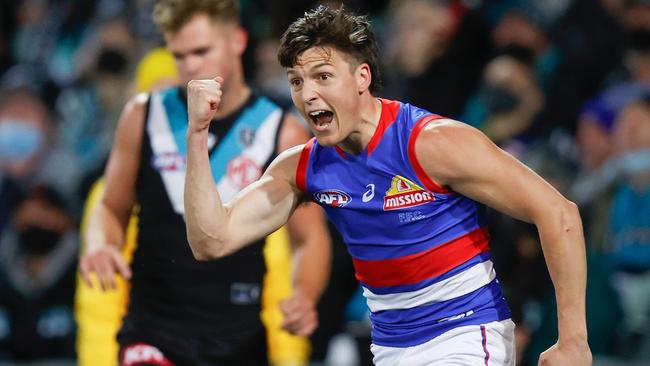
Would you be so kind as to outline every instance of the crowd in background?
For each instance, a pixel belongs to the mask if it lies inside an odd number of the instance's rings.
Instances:
[[[650,357],[650,0],[353,0],[344,1],[346,8],[368,14],[381,43],[383,89],[379,96],[404,100],[434,112],[473,125],[542,176],[580,206],[587,245],[588,267],[587,309],[589,340],[597,364],[648,364]],[[92,182],[102,173],[120,110],[136,89],[136,66],[147,53],[163,44],[150,16],[154,0],[4,0],[0,4],[0,363],[75,359],[73,302],[82,205]],[[556,316],[552,289],[535,227],[489,210],[488,214],[495,265],[517,324],[518,359],[522,365],[536,364],[535,357],[556,339]],[[308,0],[242,0],[242,22],[251,34],[245,58],[246,75],[251,84],[285,104],[291,103],[285,73],[276,60],[276,48],[285,26],[316,3]],[[340,286],[333,290],[351,293],[334,310],[347,321],[346,331],[367,338],[363,306],[358,307],[351,276],[332,279]],[[338,265],[352,267],[340,244],[335,249],[335,274]],[[341,1],[320,1],[336,7]]]

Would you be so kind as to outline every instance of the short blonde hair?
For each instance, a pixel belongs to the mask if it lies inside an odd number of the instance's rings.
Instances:
[[[164,33],[168,32],[175,33],[195,16],[200,13],[206,14],[214,21],[226,22],[239,24],[240,20],[239,5],[239,0],[158,0],[155,5],[153,11],[153,18],[156,25],[160,31]]]

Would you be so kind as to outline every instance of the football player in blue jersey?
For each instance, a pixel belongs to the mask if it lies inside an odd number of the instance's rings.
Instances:
[[[259,180],[245,189],[232,201],[225,203],[215,189],[206,148],[207,133],[213,115],[221,109],[223,78],[192,80],[188,86],[188,165],[185,188],[185,207],[188,238],[195,257],[202,260],[229,256],[282,225],[303,201],[319,202],[344,237],[370,310],[374,361],[377,365],[459,364],[466,365],[514,365],[514,325],[493,269],[483,211],[485,205],[536,225],[556,294],[559,336],[557,343],[540,356],[540,365],[591,365],[585,318],[586,262],[584,238],[578,209],[548,183],[488,139],[483,133],[467,125],[405,103],[377,98],[373,94],[380,88],[376,40],[366,19],[344,11],[320,7],[294,22],[283,35],[278,55],[281,64],[286,68],[294,104],[308,123],[316,139],[282,153]]]

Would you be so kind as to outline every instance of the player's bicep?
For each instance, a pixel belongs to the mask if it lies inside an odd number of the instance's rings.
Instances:
[[[228,213],[228,228],[229,236],[237,242],[245,243],[259,239],[271,233],[286,223],[301,200],[301,194],[295,184],[295,170],[297,165],[299,150],[296,148],[282,154],[275,160],[259,180],[245,188],[231,201],[224,205]]]
[[[457,122],[447,125],[426,127],[416,144],[416,153],[425,170],[432,178],[440,183],[448,186],[454,191],[496,209],[513,217],[529,222],[534,222],[556,203],[559,203],[565,199],[549,184],[534,172],[509,154],[498,147],[479,131],[466,125]]]

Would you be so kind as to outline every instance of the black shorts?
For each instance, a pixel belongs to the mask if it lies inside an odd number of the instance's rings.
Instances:
[[[119,360],[119,366],[140,366],[145,365],[158,366],[268,366],[266,339],[266,333],[261,323],[259,328],[221,339],[212,335],[200,333],[185,333],[169,331],[164,332],[158,329],[145,329],[141,326],[137,326],[126,320],[118,334],[118,342],[120,347]]]

